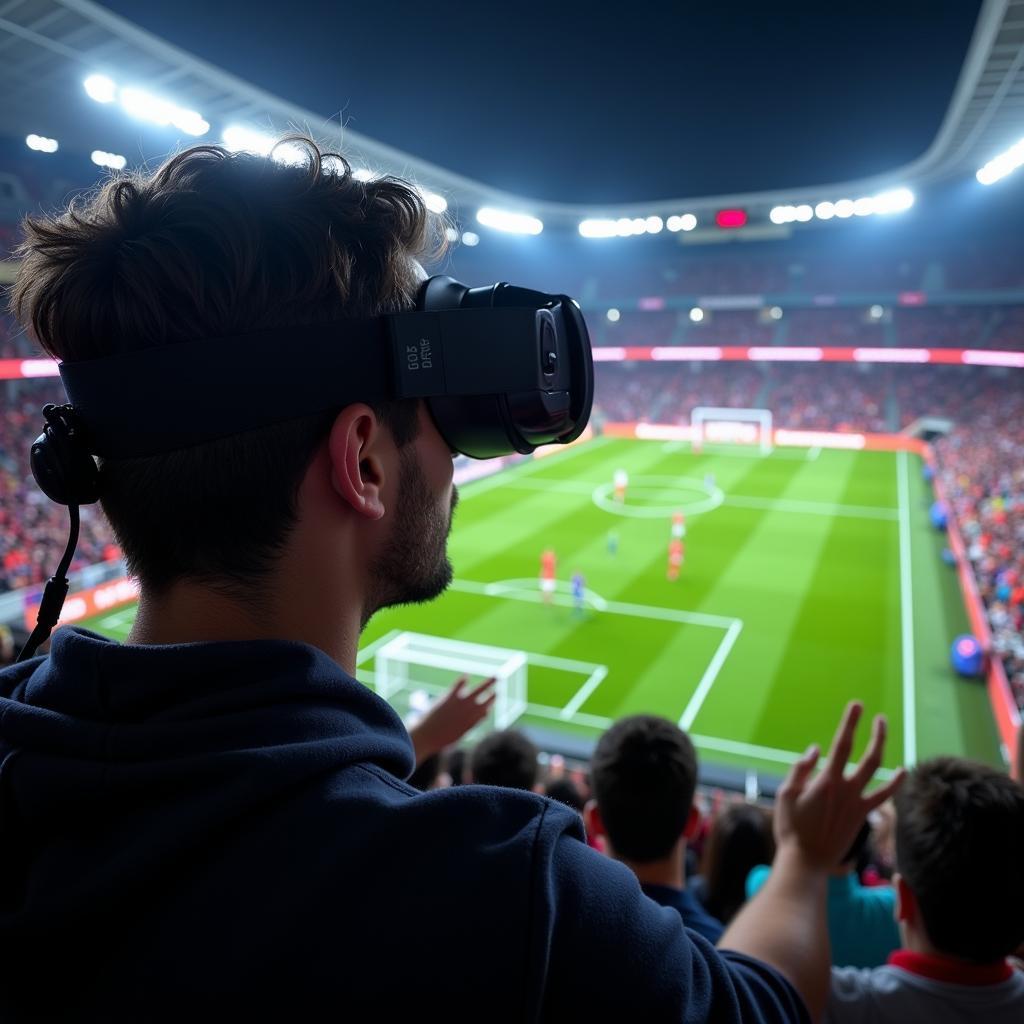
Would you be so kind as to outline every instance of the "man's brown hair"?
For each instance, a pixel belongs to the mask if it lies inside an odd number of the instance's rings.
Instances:
[[[344,157],[322,151],[310,138],[295,135],[287,140],[289,154],[299,151],[301,162],[286,163],[213,145],[197,145],[170,158],[154,172],[119,174],[57,216],[27,217],[11,308],[48,354],[65,361],[89,360],[131,350],[281,327],[281,359],[289,358],[289,328],[345,318],[367,317],[413,307],[418,282],[411,260],[434,251],[435,224],[416,188],[397,178],[357,181]],[[159,456],[102,462],[102,504],[123,547],[130,571],[156,591],[183,577],[253,596],[295,524],[297,489],[335,414],[314,415]],[[408,401],[374,405],[401,447],[416,435],[417,406]],[[188,416],[188,394],[181,395],[182,417]]]
[[[941,953],[978,963],[990,963],[1004,958],[1024,940],[1024,789],[1005,774],[987,766],[954,757],[940,757],[922,763],[912,771],[896,795],[896,866],[915,896],[927,936]]]

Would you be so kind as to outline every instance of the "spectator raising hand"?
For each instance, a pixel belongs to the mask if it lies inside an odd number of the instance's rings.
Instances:
[[[847,777],[845,771],[863,706],[855,701],[847,706],[821,773],[811,778],[820,756],[815,744],[794,764],[777,795],[774,822],[777,851],[772,873],[762,890],[738,914],[718,945],[761,959],[777,967],[790,980],[805,999],[812,1019],[817,1019],[825,1008],[829,987],[830,950],[827,933],[826,886],[829,872],[838,866],[869,812],[894,794],[903,779],[902,770],[872,794],[863,792],[882,762],[887,723],[883,716],[875,717],[870,743],[862,761]]]
[[[495,678],[488,678],[472,689],[467,689],[467,677],[461,676],[454,683],[447,693],[432,704],[426,712],[409,730],[415,753],[416,765],[420,764],[432,755],[455,743],[485,718],[496,697],[494,690]]]

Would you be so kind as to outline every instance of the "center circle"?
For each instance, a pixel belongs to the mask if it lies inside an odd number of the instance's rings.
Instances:
[[[725,496],[720,488],[695,478],[660,476],[641,476],[629,479],[625,501],[619,502],[613,498],[614,482],[598,485],[592,493],[592,500],[597,507],[609,513],[626,517],[659,519],[668,517],[677,511],[689,516],[696,515],[715,509],[723,503]],[[647,503],[630,505],[628,501],[637,497],[647,499]]]

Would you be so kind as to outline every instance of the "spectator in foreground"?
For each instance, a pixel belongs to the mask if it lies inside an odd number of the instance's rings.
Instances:
[[[866,886],[861,883],[857,869],[865,854],[871,837],[871,827],[866,821],[853,844],[828,882],[828,923],[833,965],[839,967],[874,967],[885,963],[890,954],[900,947],[900,936],[894,914],[896,900],[895,891],[891,885]],[[752,897],[763,885],[772,869],[763,865],[753,869],[747,879],[747,894]]]
[[[652,715],[638,715],[618,720],[599,738],[592,760],[591,773],[594,797],[586,809],[588,832],[605,836],[608,855],[626,864],[637,877],[645,894],[663,906],[676,908],[684,924],[714,944],[722,937],[723,924],[709,915],[686,888],[684,866],[687,841],[699,824],[700,814],[694,803],[698,773],[697,755],[689,736],[673,723]]]
[[[455,502],[451,450],[422,401],[354,391],[344,405],[163,454],[101,463],[102,503],[141,588],[138,615],[124,646],[70,626],[56,631],[51,653],[0,671],[0,892],[0,1018],[7,1024],[42,1021],[163,1022],[220,1016],[250,1020],[304,1020],[330,1013],[354,1020],[456,1019],[502,1021],[630,1020],[796,1024],[823,1013],[830,983],[824,884],[868,812],[892,794],[900,779],[864,794],[884,752],[885,720],[877,718],[863,762],[844,777],[862,707],[848,707],[820,775],[816,747],[796,762],[776,801],[777,854],[771,877],[715,948],[643,896],[631,871],[587,848],[578,815],[533,793],[473,786],[419,793],[404,782],[414,768],[414,745],[394,710],[355,679],[359,633],[376,611],[438,596],[453,577],[445,548]],[[69,213],[28,220],[13,305],[49,356],[87,362],[154,345],[198,375],[207,369],[194,353],[255,330],[279,340],[280,354],[320,380],[357,353],[347,322],[414,307],[431,226],[417,189],[390,176],[363,182],[309,140],[295,140],[303,159],[285,163],[208,144],[185,149],[151,173],[116,175]],[[336,341],[340,359],[315,357],[302,345],[311,333]],[[429,933],[430,941],[399,962],[387,953]],[[251,379],[276,371],[276,363],[245,365]],[[161,380],[138,379],[139,392],[160,396]]]
[[[544,786],[544,795],[570,808],[579,814],[583,814],[585,802],[577,786],[570,777],[565,776],[555,779],[548,779]]]
[[[987,1024],[1017,1024],[1024,1019],[1024,973],[1014,970],[1007,960],[1024,937],[1024,789],[996,769],[956,758],[944,757],[919,764],[896,799],[897,912],[903,936],[903,948],[891,956],[888,965],[872,969],[835,969],[826,1020],[832,1024],[901,1024],[907,1020],[938,1024],[975,1020]]]
[[[712,823],[702,858],[700,875],[693,880],[693,893],[709,914],[728,924],[746,901],[746,880],[753,867],[772,862],[775,852],[771,813],[763,807],[744,803],[734,803],[720,810]]]
[[[534,791],[537,786],[539,774],[538,749],[521,731],[510,729],[492,732],[483,738],[472,751],[469,766],[471,781],[478,784],[529,791]]]

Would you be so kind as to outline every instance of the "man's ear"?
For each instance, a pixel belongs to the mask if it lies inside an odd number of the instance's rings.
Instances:
[[[702,820],[700,811],[696,804],[693,804],[690,809],[683,832],[683,838],[689,842],[697,835]]]
[[[583,815],[586,832],[590,836],[606,836],[606,831],[604,825],[596,800],[591,799],[585,803]]]
[[[389,436],[376,414],[368,405],[357,403],[345,407],[337,416],[332,426],[328,441],[328,451],[331,467],[331,481],[333,489],[356,513],[370,520],[377,520],[383,517],[386,511],[382,498],[382,492],[385,476],[382,452]]]
[[[917,920],[918,910],[915,895],[901,874],[897,873],[893,875],[892,883],[896,893],[895,917],[898,922],[912,924]]]

